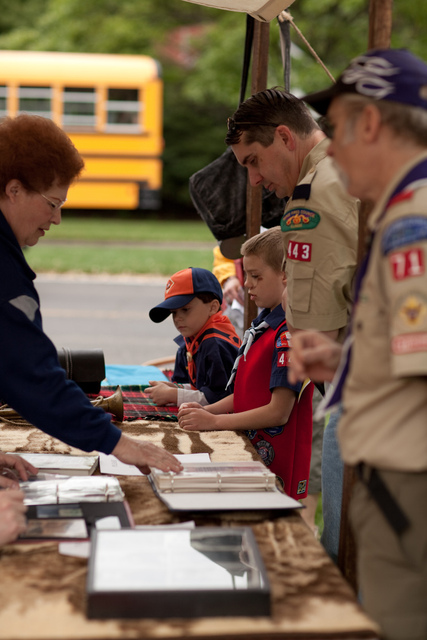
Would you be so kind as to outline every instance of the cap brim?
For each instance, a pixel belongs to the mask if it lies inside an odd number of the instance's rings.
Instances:
[[[180,295],[171,297],[165,300],[161,303],[149,311],[149,316],[152,321],[156,323],[159,323],[163,321],[171,314],[172,310],[178,309],[184,306],[193,300],[195,293],[190,295]]]
[[[219,247],[222,254],[225,258],[229,259],[234,260],[238,259],[242,257],[240,250],[242,245],[247,238],[245,234],[240,236],[226,239],[219,241]]]
[[[339,92],[339,88],[336,83],[327,89],[309,94],[305,95],[301,99],[312,107],[316,111],[321,115],[326,115],[329,107],[332,100]]]

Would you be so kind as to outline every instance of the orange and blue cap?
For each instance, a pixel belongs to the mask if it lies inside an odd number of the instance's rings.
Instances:
[[[209,271],[205,269],[189,267],[174,274],[167,282],[165,292],[165,300],[161,303],[149,311],[149,316],[152,321],[158,323],[163,321],[170,315],[173,310],[178,309],[188,304],[198,293],[210,293],[214,295],[222,305],[223,297],[222,290],[218,279]]]
[[[390,101],[406,105],[427,109],[427,64],[405,49],[374,49],[353,59],[350,64],[339,77],[336,83],[327,89],[304,96],[301,99],[310,105],[320,114],[325,115],[332,100],[337,97],[344,94],[352,94],[364,96],[376,101]]]

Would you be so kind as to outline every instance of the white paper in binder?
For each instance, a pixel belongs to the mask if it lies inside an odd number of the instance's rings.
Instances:
[[[247,13],[257,20],[264,22],[269,22],[278,16],[282,11],[287,9],[295,0],[200,0],[184,0],[186,1],[214,8]]]

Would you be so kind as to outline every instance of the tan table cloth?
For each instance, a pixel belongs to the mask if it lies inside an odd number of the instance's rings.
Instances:
[[[105,621],[87,620],[85,610],[87,560],[58,555],[57,543],[17,544],[5,546],[0,552],[0,639],[15,640],[73,640],[146,638],[163,640],[178,638],[276,639],[379,638],[378,628],[362,611],[351,589],[302,520],[298,512],[290,512],[289,516],[267,519],[262,513],[231,513],[220,517],[197,517],[195,525],[252,526],[270,579],[272,611],[271,617],[237,617],[159,620],[149,619],[127,620],[113,619]],[[246,436],[233,432],[184,432],[174,423],[141,422],[122,423],[121,427],[126,434],[161,445],[174,453],[209,452],[213,461],[259,459]],[[172,514],[154,494],[146,477],[121,477],[120,480],[136,524],[158,524],[179,522],[178,516]],[[0,424],[0,447],[2,451],[28,451],[81,453],[34,428],[16,427]]]

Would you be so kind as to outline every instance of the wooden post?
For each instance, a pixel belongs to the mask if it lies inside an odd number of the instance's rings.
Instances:
[[[255,20],[254,29],[252,59],[251,90],[251,95],[267,88],[268,62],[269,40],[269,23],[265,23]],[[249,238],[259,233],[261,224],[262,200],[262,186],[251,187],[248,180],[247,189],[246,212],[246,237]],[[244,322],[244,328],[247,329],[257,314],[257,307],[249,298],[247,291],[245,289]]]
[[[344,470],[340,538],[338,561],[338,565],[345,577],[357,593],[358,589],[357,580],[356,563],[357,549],[348,518],[348,509],[352,491],[356,480],[354,468],[345,465]],[[369,15],[369,25],[368,48],[372,49],[376,48],[385,49],[390,48],[392,25],[392,6],[393,0],[370,0]],[[363,258],[365,251],[366,223],[371,207],[366,203],[362,203],[359,219],[358,254],[358,264]]]

